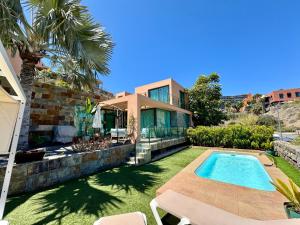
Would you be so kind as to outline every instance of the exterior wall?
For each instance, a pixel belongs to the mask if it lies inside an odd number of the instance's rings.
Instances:
[[[270,104],[274,102],[282,102],[293,101],[297,99],[299,99],[300,101],[300,97],[296,97],[296,92],[299,92],[300,94],[300,88],[297,88],[293,89],[288,89],[273,91],[272,93],[268,94]],[[291,93],[291,97],[289,99],[287,96],[288,93]],[[282,94],[284,95],[284,98],[280,98],[279,95]]]
[[[171,79],[167,79],[165,80],[164,80],[148,84],[138,87],[135,88],[135,92],[136,94],[140,94],[145,96],[148,97],[148,92],[149,90],[164,86],[167,86],[167,84],[170,88],[170,94],[171,92]],[[171,97],[170,100],[172,103]]]
[[[74,106],[79,105],[84,106],[86,98],[90,98],[92,102],[96,102],[105,100],[113,98],[112,94],[108,92],[100,90],[95,90],[93,93],[73,90],[67,88],[55,86],[54,84],[48,84],[36,82],[34,85],[32,96],[31,110],[30,123],[30,132],[36,134],[42,135],[47,139],[51,139],[51,135],[53,126],[58,125],[74,125]]]
[[[118,98],[130,95],[131,94],[125,91],[123,92],[117,93],[115,94],[115,98]]]
[[[171,85],[172,83],[171,88],[172,90],[170,91],[171,95],[172,102],[170,103],[173,105],[180,107],[180,99],[179,101],[180,97],[180,91],[185,93],[185,105],[187,110],[188,108],[188,96],[186,90],[179,84],[175,81],[173,80],[171,80]]]
[[[138,87],[135,88],[135,93],[143,95],[149,98],[148,93],[149,90],[169,85],[170,99],[170,104],[173,105],[180,107],[179,106],[179,91],[186,93],[185,89],[182,86],[172,79],[168,79],[164,80],[149,84]],[[185,102],[186,100],[186,104],[184,105],[188,105],[188,99],[186,96]]]
[[[167,140],[164,140],[148,144],[149,143],[141,143],[137,144],[136,148],[137,156],[137,162],[139,165],[143,164],[148,163],[153,159],[152,154],[152,152],[159,150],[166,149],[173,146],[177,146],[186,143],[187,141],[186,137],[178,137],[180,138],[175,138]]]
[[[120,98],[116,98],[102,102],[103,105],[113,105],[125,110],[127,109],[127,124],[129,124],[129,121],[132,116],[134,117],[136,122],[135,123],[136,127],[135,134],[135,138],[136,138],[138,142],[140,137],[141,121],[141,107],[146,108],[144,107],[151,108],[156,108],[183,113],[185,113],[190,115],[193,114],[189,111],[185,109],[183,109],[173,105],[153,100],[140,94],[134,94],[126,96]],[[191,124],[191,119],[190,122]]]
[[[54,157],[35,162],[15,165],[13,169],[12,177],[9,191],[9,195],[18,194],[35,191],[46,187],[64,182],[68,180],[91,174],[101,170],[118,166],[126,161],[130,154],[130,153],[134,151],[134,145],[130,144],[131,145],[125,145],[114,147],[104,150],[99,150],[92,152],[77,153],[65,156]],[[0,169],[0,176],[1,188],[3,183],[6,167],[6,166],[2,166]]]
[[[300,148],[299,146],[295,146],[287,142],[279,141],[275,141],[274,144],[274,149],[277,153],[279,155],[285,159],[291,164],[295,166],[300,169]]]

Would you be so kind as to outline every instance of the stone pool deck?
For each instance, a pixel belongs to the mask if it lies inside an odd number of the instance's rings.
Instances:
[[[194,172],[199,165],[214,151],[230,152],[235,150],[226,150],[210,149],[202,154],[165,184],[157,190],[157,195],[158,195],[169,189],[176,191],[185,195],[235,214],[243,217],[256,219],[260,220],[281,219],[287,218],[283,205],[286,200],[281,194],[276,191],[272,192],[259,190],[211,180],[198,177]],[[239,153],[252,155],[258,158],[266,170],[273,180],[277,178],[287,181],[288,179],[286,175],[274,165],[272,163],[267,156],[257,151],[239,151]]]

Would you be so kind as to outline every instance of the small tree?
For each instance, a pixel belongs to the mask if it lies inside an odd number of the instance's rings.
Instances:
[[[226,117],[225,115],[221,110],[221,85],[219,84],[220,78],[218,74],[214,73],[207,76],[202,75],[197,79],[193,87],[189,91],[189,98],[190,108],[193,113],[193,121],[195,126],[202,125],[208,126],[213,125],[217,125],[223,121]]]
[[[232,107],[235,111],[236,112],[240,112],[240,111],[244,105],[242,101],[236,101],[238,102],[234,102],[232,105]]]
[[[128,135],[133,143],[135,143],[136,137],[135,139],[135,134],[137,129],[136,128],[136,120],[135,118],[131,113],[129,118],[128,125]]]
[[[254,98],[249,102],[247,107],[246,108],[247,111],[250,112],[255,113],[253,114],[259,115],[263,113],[264,113],[264,99],[261,94],[256,94],[252,97]]]

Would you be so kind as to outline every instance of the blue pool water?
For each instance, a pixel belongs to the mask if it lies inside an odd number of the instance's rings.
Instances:
[[[271,178],[265,170],[263,166],[260,162],[256,157],[250,155],[236,154],[227,153],[213,152],[195,171],[196,175],[205,178],[227,183],[233,184],[265,191],[275,191],[275,189],[270,182]]]

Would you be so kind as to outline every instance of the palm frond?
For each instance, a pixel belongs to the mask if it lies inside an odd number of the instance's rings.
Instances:
[[[277,191],[278,191],[288,199],[292,204],[296,211],[300,211],[300,202],[299,200],[300,192],[296,185],[293,181],[289,179],[289,181],[290,187],[281,180],[280,179],[276,179],[276,182],[271,182],[275,187]]]
[[[78,62],[83,72],[89,72],[89,70],[94,70],[102,74],[109,74],[108,61],[110,60],[113,46],[111,38],[99,24],[95,23],[89,14],[87,8],[80,4],[80,0],[54,0],[50,1],[42,0],[31,0],[30,2],[31,6],[36,8],[36,11],[34,27],[37,32],[43,37],[45,41],[49,41],[50,45],[55,52],[58,49],[65,53],[70,55]]]
[[[20,0],[0,0],[0,37],[5,47],[11,50],[15,53],[18,45],[29,45],[26,34],[25,30],[32,30],[26,19],[24,15],[23,9]]]

